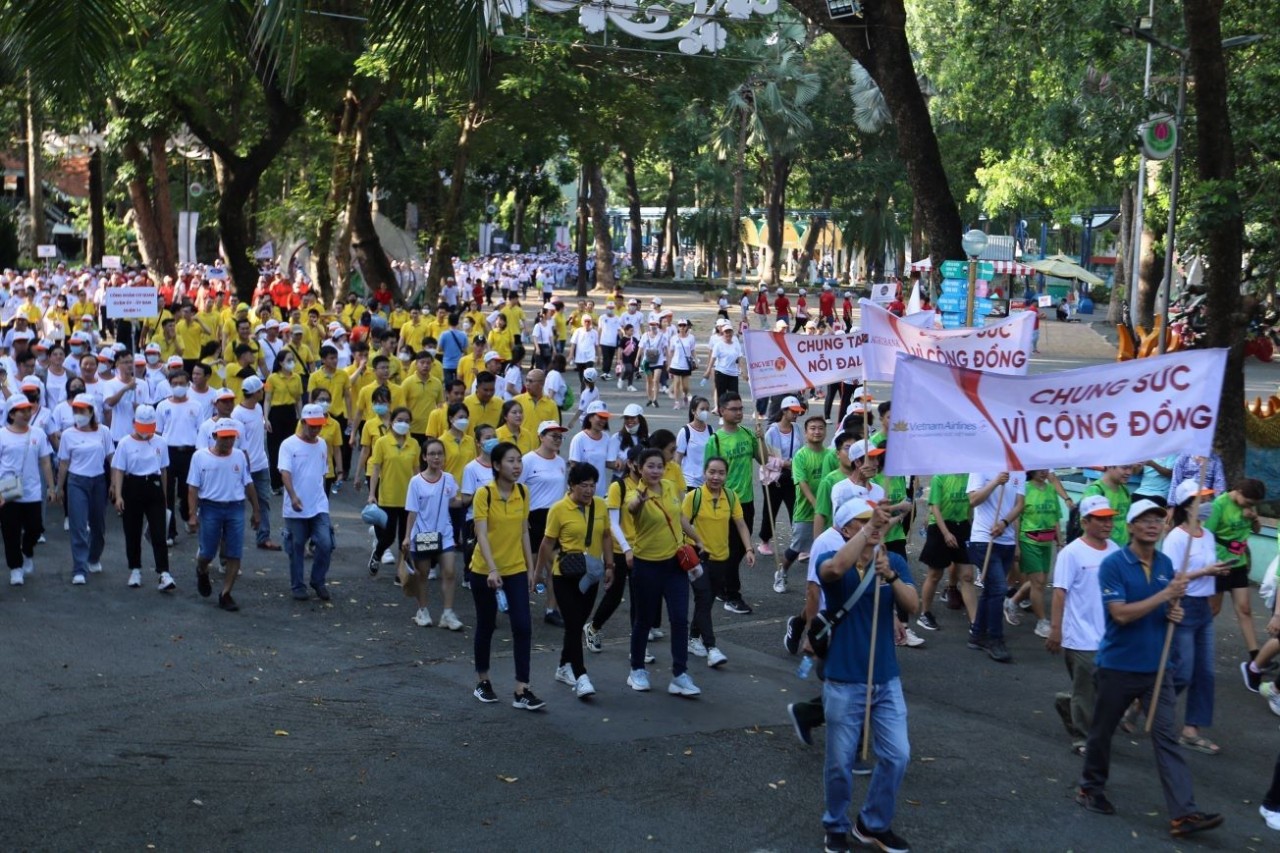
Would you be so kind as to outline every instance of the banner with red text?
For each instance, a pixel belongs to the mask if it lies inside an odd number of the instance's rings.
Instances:
[[[1012,471],[1081,466],[1122,465],[1180,453],[1208,454],[1211,450],[1228,350],[1213,348],[1032,376],[1009,376],[950,366],[912,356],[898,355],[885,472],[891,475]]]
[[[867,378],[872,381],[894,381],[895,358],[899,352],[942,364],[1008,374],[1026,374],[1033,346],[1034,312],[1022,312],[984,327],[945,330],[923,327],[896,316],[864,298],[860,305]]]
[[[748,380],[753,396],[758,398],[784,393],[794,393],[842,381],[861,379],[863,334],[858,328],[847,333],[836,335],[809,335],[747,330],[743,336],[745,357],[748,363]],[[932,328],[937,317],[934,311],[924,311],[905,318],[904,325]]]

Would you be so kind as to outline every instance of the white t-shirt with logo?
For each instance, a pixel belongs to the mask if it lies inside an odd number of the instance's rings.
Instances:
[[[1105,616],[1098,576],[1100,565],[1106,557],[1121,549],[1109,538],[1102,549],[1091,546],[1081,537],[1071,542],[1059,551],[1053,571],[1053,585],[1055,589],[1063,589],[1066,595],[1062,629],[1062,646],[1070,650],[1091,652],[1098,649],[1105,632]]]
[[[413,527],[409,532],[410,542],[419,533],[437,531],[441,533],[442,548],[454,547],[453,529],[449,514],[449,503],[459,492],[459,487],[451,474],[443,472],[437,481],[428,481],[426,472],[421,472],[411,479],[406,495],[405,510],[416,514]]]
[[[740,376],[740,359],[743,355],[742,347],[735,337],[732,341],[725,341],[721,338],[716,338],[711,347],[711,356],[714,371],[727,376]]]
[[[283,518],[309,519],[329,511],[328,494],[324,484],[328,469],[328,445],[319,440],[308,442],[295,434],[285,439],[281,444],[278,459],[278,467],[281,472],[289,472],[293,489],[302,504],[302,510],[294,510],[292,499],[286,493],[283,497]]]
[[[531,451],[523,456],[522,472],[519,481],[527,486],[529,491],[529,506],[531,510],[546,509],[565,496],[567,485],[567,462],[561,457],[557,455],[548,460],[535,451]]]
[[[253,481],[244,453],[234,450],[225,457],[216,455],[212,450],[202,448],[193,455],[187,485],[196,487],[199,499],[220,502],[243,502],[246,497],[245,487]]]
[[[69,461],[68,473],[79,476],[100,476],[105,473],[107,457],[112,454],[114,445],[109,432],[105,427],[100,426],[94,430],[68,429],[62,433],[57,456],[58,462]]]
[[[17,502],[39,502],[43,499],[39,460],[52,454],[52,448],[45,433],[41,429],[29,427],[25,433],[14,432],[11,428],[0,428],[0,478],[16,474],[22,482],[23,492]]]
[[[189,398],[181,403],[170,399],[162,400],[156,408],[157,432],[165,437],[168,444],[173,447],[196,447],[198,432],[201,422],[206,419],[202,416],[202,407],[200,403]]]
[[[230,416],[241,424],[241,433],[237,446],[241,447],[248,455],[251,472],[267,469],[269,462],[265,447],[265,422],[260,404],[255,404],[251,409],[241,405],[237,405]]]
[[[137,394],[135,381],[135,388],[124,391],[116,402],[107,406],[111,414],[110,434],[112,439],[118,441],[133,430],[133,415]],[[101,382],[104,400],[114,396],[126,387],[126,383],[119,379],[108,379]]]
[[[819,602],[819,609],[826,609],[827,605],[822,587],[822,583],[818,573],[819,569],[818,559],[820,555],[837,552],[847,541],[839,530],[833,527],[829,527],[820,534],[810,545],[810,554],[814,557],[808,562],[807,583],[818,584]]]
[[[980,504],[974,507],[972,524],[971,541],[985,543],[990,541],[991,530],[997,520],[1008,518],[1019,498],[1025,496],[1026,475],[1021,472],[1011,472],[1001,494],[1001,486],[994,487],[987,499]],[[999,474],[970,474],[966,488],[968,494],[974,493],[996,478]],[[1015,525],[1007,525],[999,537],[995,540],[995,544],[1015,545]],[[1002,497],[999,508],[996,504],[998,497]]]
[[[160,435],[154,435],[148,440],[140,440],[132,435],[124,437],[117,445],[112,460],[111,467],[126,474],[138,476],[150,476],[159,474],[160,470],[169,466],[168,445]],[[180,488],[186,487],[179,483]]]

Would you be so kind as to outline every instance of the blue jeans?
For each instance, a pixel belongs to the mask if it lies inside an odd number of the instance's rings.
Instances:
[[[1215,677],[1214,670],[1214,635],[1213,620],[1208,597],[1185,597],[1180,601],[1184,612],[1183,621],[1175,627],[1170,662],[1174,683],[1178,690],[1185,688],[1187,695],[1184,725],[1200,727],[1212,725],[1214,702]]]
[[[309,538],[315,543],[315,549],[311,573],[311,585],[316,588],[324,587],[335,545],[329,513],[321,513],[309,518],[284,518],[283,546],[289,557],[291,585],[292,592],[305,592],[305,545]]]
[[[251,472],[252,481],[258,498],[260,517],[256,532],[256,544],[260,545],[270,540],[270,498],[271,492],[270,467],[257,471]],[[251,506],[246,499],[245,508],[251,511]]]
[[[86,574],[88,564],[99,562],[105,546],[104,515],[107,497],[107,484],[105,474],[92,476],[69,474],[66,482],[67,512],[69,521],[73,570],[73,574]]]
[[[976,618],[971,630],[972,635],[980,638],[984,636],[992,640],[1003,640],[1003,606],[1007,589],[1007,575],[1013,564],[1015,544],[997,544],[992,546],[980,599],[976,611]],[[968,542],[969,561],[975,566],[975,572],[980,573],[986,556],[988,542]]]
[[[847,833],[852,827],[848,812],[852,802],[852,772],[854,763],[860,754],[867,690],[867,684],[828,681],[823,685],[823,706],[827,728],[824,768],[825,807],[823,822],[826,832]],[[909,763],[910,751],[907,729],[907,712],[899,677],[875,686],[872,693],[872,750],[878,759],[870,777],[866,798],[859,814],[864,828],[878,833],[891,827],[896,808],[896,798]]]
[[[665,599],[668,613],[672,656],[672,674],[677,677],[687,671],[689,633],[688,628],[688,607],[690,584],[687,573],[681,569],[673,556],[665,560],[655,561],[634,558],[632,572],[632,627],[630,649],[630,665],[632,670],[645,669],[644,658],[650,628],[656,627],[655,613],[660,613],[661,603]]]
[[[199,537],[198,558],[204,560],[212,560],[217,556],[221,544],[222,550],[222,557],[227,560],[240,560],[243,554],[243,541],[245,526],[244,502],[200,500],[197,508],[199,523]]]

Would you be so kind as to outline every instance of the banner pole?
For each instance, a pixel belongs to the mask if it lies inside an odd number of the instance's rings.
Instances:
[[[978,585],[985,585],[985,578],[993,548],[995,537],[989,534],[989,538],[979,579]],[[998,518],[1003,502],[1003,496],[1005,485],[1003,483],[999,485],[997,492],[997,501],[996,514]]]
[[[873,685],[875,655],[880,607],[880,588],[881,584],[878,578],[874,584],[873,599],[873,614],[869,647],[869,654],[866,699],[862,732],[861,758],[864,762],[869,760],[870,728],[872,708]],[[867,567],[867,571],[874,572],[881,545],[877,545],[873,549],[871,559]]]
[[[1161,656],[1144,729],[1147,734],[1151,732],[1171,648],[1171,643],[1176,626],[1174,622],[1168,621]],[[1191,516],[1197,517],[1201,500],[1200,492],[1204,490],[1207,472],[1208,456],[1201,460],[1198,490],[1189,512]],[[1192,541],[1192,537],[1188,536],[1180,567],[1175,577],[1183,575],[1187,573]],[[1180,603],[1180,598],[1171,603],[1176,604]],[[1176,490],[1177,484],[1172,485]]]
[[[768,459],[767,451],[764,439],[761,420],[757,420],[755,424],[755,432],[757,439],[757,447],[760,453],[761,473],[763,475]],[[766,509],[773,531],[776,538],[776,528],[769,488],[769,484],[765,484],[762,477],[762,490],[764,494]]]

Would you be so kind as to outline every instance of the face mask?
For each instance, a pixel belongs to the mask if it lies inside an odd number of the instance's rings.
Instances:
[[[711,415],[710,411],[704,409],[697,412],[695,418],[702,423],[709,423],[711,419]]]
[[[293,370],[295,366],[295,362],[292,360],[285,360],[282,364],[283,369],[289,371]]]
[[[92,416],[89,414],[77,414],[72,417],[74,417],[74,421],[77,427],[86,427],[90,424]]]
[[[489,438],[484,441],[481,446],[484,453],[490,455],[499,443],[497,438]]]
[[[151,365],[154,365],[158,364],[160,360],[160,356],[155,354],[150,354],[146,356],[146,362]]]
[[[469,419],[464,417],[453,420],[453,427],[461,432],[465,432],[469,424]]]
[[[473,324],[471,321],[467,321],[463,323],[463,331],[469,331],[473,328]]]
[[[638,433],[639,429],[639,423],[634,425],[628,425],[624,428],[628,434],[634,435]]]
[[[394,433],[401,436],[408,434],[412,425],[408,422],[398,421],[391,425]]]
[[[378,403],[373,405],[373,411],[379,416],[387,414],[389,410],[389,404]]]
[[[85,348],[80,345],[71,345],[71,353],[74,355],[78,355],[83,354]]]
[[[407,363],[411,360],[411,356],[408,352],[403,352],[399,354],[399,358],[402,363]]]
[[[173,386],[171,389],[172,396],[179,400],[187,398],[189,389],[184,385],[179,386]]]
[[[328,413],[330,406],[330,401],[321,401],[315,404],[320,407],[322,411]]]

